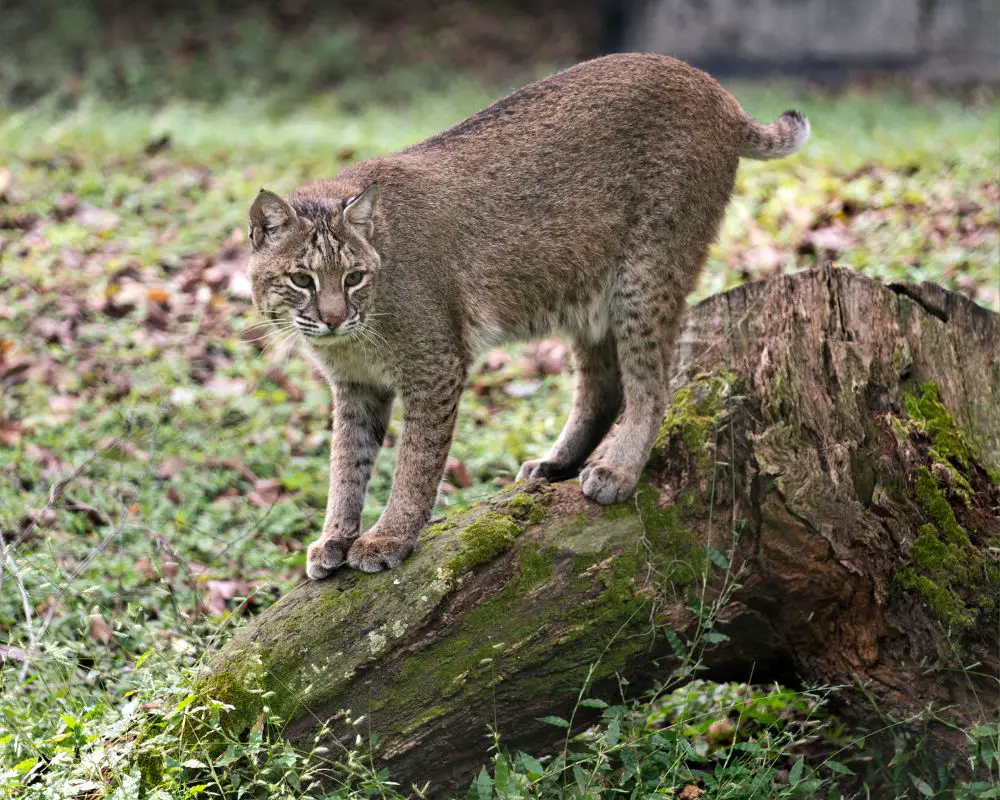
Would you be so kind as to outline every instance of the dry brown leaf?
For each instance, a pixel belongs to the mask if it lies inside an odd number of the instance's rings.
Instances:
[[[821,255],[835,256],[847,250],[854,242],[854,238],[846,226],[838,221],[828,227],[822,227],[807,233],[800,248],[800,252],[807,253],[815,253]]]
[[[89,632],[91,637],[105,645],[109,645],[113,638],[113,633],[109,625],[100,614],[93,614],[90,618],[90,628]]]
[[[248,583],[240,579],[230,579],[228,580],[209,580],[206,585],[208,592],[205,602],[205,606],[208,611],[215,614],[224,614],[228,608],[228,602],[235,597],[247,597],[251,594],[252,586]]]
[[[733,721],[728,718],[721,718],[712,722],[708,729],[706,738],[711,742],[715,744],[728,743],[734,739],[737,727]]]
[[[54,395],[49,398],[49,409],[55,413],[61,415],[71,415],[80,405],[82,401],[79,397],[71,395]]]
[[[0,444],[11,447],[15,446],[20,442],[22,435],[20,424],[16,421],[0,422]]]
[[[534,370],[529,374],[555,375],[560,374],[565,370],[569,352],[565,344],[555,339],[544,339],[525,349],[527,356],[533,364]]]
[[[163,287],[152,287],[147,289],[146,295],[148,300],[152,302],[164,305],[169,305],[170,299],[169,293]]]
[[[523,398],[528,397],[538,392],[541,387],[541,381],[534,379],[528,380],[519,380],[511,381],[503,386],[503,390],[507,395],[517,398]]]
[[[246,393],[246,384],[243,380],[221,377],[216,376],[204,384],[205,389],[214,396],[221,398],[227,398],[239,396]]]
[[[466,488],[472,484],[472,479],[468,469],[462,461],[454,457],[448,459],[445,473],[448,480],[452,485],[458,488]]]
[[[80,202],[78,197],[71,193],[61,193],[56,197],[53,207],[53,212],[57,219],[64,220],[69,218],[76,214],[79,208]]]
[[[255,482],[253,491],[249,495],[250,501],[259,507],[264,508],[271,506],[282,500],[282,486],[278,481],[269,479],[260,479]]]
[[[41,657],[40,651],[26,649],[12,645],[0,644],[0,665],[9,660],[14,660],[22,662]]]
[[[108,210],[99,208],[89,203],[81,203],[75,217],[83,226],[99,232],[107,231],[117,227],[120,223],[120,217],[116,214]]]
[[[159,574],[153,563],[147,559],[140,559],[135,562],[135,568],[146,580],[155,581],[159,579]]]
[[[498,348],[489,351],[486,356],[483,363],[483,371],[488,372],[498,371],[508,364],[511,358],[509,354]]]

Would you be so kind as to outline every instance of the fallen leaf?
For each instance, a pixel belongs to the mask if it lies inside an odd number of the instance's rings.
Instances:
[[[33,327],[46,342],[58,343],[68,348],[73,345],[72,328],[73,324],[72,320],[63,318],[57,319],[46,317],[42,317],[36,321]]]
[[[147,299],[152,302],[161,304],[165,306],[169,305],[170,297],[169,293],[163,287],[152,287],[147,290]]]
[[[21,441],[22,435],[20,425],[17,421],[0,422],[0,444],[11,447],[15,446]]]
[[[100,614],[93,614],[90,618],[90,628],[89,632],[91,637],[105,645],[110,644],[113,638],[112,630],[108,624]]]
[[[81,203],[77,212],[76,218],[83,226],[99,232],[104,232],[112,229],[116,227],[120,224],[120,217],[116,214],[108,210],[99,208],[89,203]]]
[[[47,508],[41,509],[31,509],[24,513],[21,522],[21,527],[19,535],[23,535],[28,528],[34,526],[37,528],[47,528],[55,524],[57,520],[57,515],[54,509]]]
[[[251,502],[255,505],[262,508],[270,507],[282,499],[282,486],[277,480],[262,479],[255,482],[253,491],[248,496]]]
[[[193,389],[186,387],[174,387],[171,391],[170,398],[170,402],[179,406],[193,404],[197,398],[197,394]]]
[[[112,518],[105,512],[97,507],[78,500],[65,494],[65,507],[68,511],[85,514],[91,522],[97,525],[101,525],[110,526],[113,522]]]
[[[228,609],[228,601],[237,596],[242,597],[247,597],[251,594],[252,588],[250,584],[240,579],[231,579],[229,580],[209,580],[206,584],[208,594],[205,603],[206,610],[214,614],[224,614]]]
[[[14,645],[0,644],[0,665],[9,660],[13,660],[22,662],[41,657],[40,651],[25,649]]]
[[[167,480],[178,476],[183,470],[185,466],[185,461],[178,456],[171,455],[165,458],[161,461],[157,469],[157,477],[162,480]]]
[[[246,393],[246,387],[245,382],[241,380],[222,377],[217,376],[205,383],[205,389],[214,396],[221,398],[227,398],[239,396]]]
[[[798,248],[801,254],[818,254],[833,257],[847,250],[853,244],[854,239],[849,230],[841,223],[836,223],[830,226],[809,231]]]
[[[447,462],[445,473],[448,479],[452,485],[458,488],[466,488],[472,484],[472,479],[468,469],[462,461],[456,458],[450,457]]]
[[[241,501],[240,495],[239,491],[234,488],[230,487],[218,494],[212,501],[212,505],[224,509],[228,509],[235,508]]]
[[[19,361],[7,365],[0,370],[0,384],[7,386],[11,386],[26,382],[29,378],[25,374],[32,366],[31,362],[27,361]]]
[[[38,221],[38,215],[28,212],[15,212],[10,215],[0,216],[0,229],[17,230],[29,231]]]
[[[563,343],[554,339],[546,339],[534,343],[525,348],[522,355],[524,366],[522,372],[525,378],[538,374],[545,375],[552,375],[561,374],[565,369],[568,356],[568,347]]]
[[[510,362],[511,358],[509,354],[503,350],[496,348],[489,351],[486,356],[483,363],[483,371],[491,372],[500,370]]]
[[[512,397],[519,398],[526,398],[538,392],[541,387],[541,381],[534,379],[528,380],[515,380],[508,383],[503,387],[504,393]]]
[[[56,395],[49,398],[49,409],[59,415],[70,415],[81,405],[81,398],[71,395]]]
[[[145,323],[152,328],[161,331],[165,331],[169,328],[170,320],[170,315],[167,307],[165,304],[152,299],[152,295],[155,290],[151,290],[147,295],[146,306]]]
[[[737,727],[733,721],[728,718],[722,718],[712,722],[708,729],[706,738],[714,744],[718,744],[729,743],[734,739]]]
[[[57,219],[61,220],[65,220],[73,216],[78,211],[80,204],[78,197],[71,193],[62,193],[57,196],[53,206],[53,212]]]
[[[135,562],[135,568],[146,580],[153,581],[157,580],[159,578],[159,574],[152,562],[147,559],[140,559]]]
[[[24,451],[25,456],[39,463],[47,470],[58,470],[60,467],[60,462],[52,450],[34,444],[30,442],[26,444]]]

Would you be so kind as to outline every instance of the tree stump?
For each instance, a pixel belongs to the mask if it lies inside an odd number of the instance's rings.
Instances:
[[[540,753],[563,734],[535,717],[570,712],[589,673],[595,694],[616,689],[619,675],[637,692],[668,676],[680,663],[663,629],[690,641],[699,629],[689,598],[708,576],[706,600],[726,599],[716,629],[730,638],[702,654],[710,678],[842,685],[837,708],[854,724],[878,724],[942,707],[960,727],[997,712],[1000,464],[1000,326],[997,315],[933,285],[885,285],[848,270],[824,268],[742,286],[694,307],[678,349],[673,397],[643,482],[633,500],[607,509],[585,501],[577,484],[522,483],[429,526],[415,555],[396,571],[371,575],[344,570],[325,582],[303,584],[238,631],[212,662],[200,690],[233,706],[224,723],[235,733],[255,725],[265,703],[287,722],[286,735],[300,741],[328,719],[338,737],[378,732],[376,756],[402,784],[431,782],[433,794],[464,789],[484,761],[493,725],[509,747]],[[939,720],[925,721],[935,756],[961,763],[965,737]],[[979,665],[968,673],[951,669],[956,658]],[[741,570],[735,591],[719,594],[736,569]]]

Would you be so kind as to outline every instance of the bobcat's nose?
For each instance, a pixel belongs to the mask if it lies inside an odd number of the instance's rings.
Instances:
[[[338,293],[332,297],[320,297],[318,304],[318,315],[320,320],[333,330],[338,327],[348,318],[348,310],[342,296]]]

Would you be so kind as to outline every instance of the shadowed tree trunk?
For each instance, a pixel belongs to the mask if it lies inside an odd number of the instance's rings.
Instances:
[[[740,287],[694,307],[678,351],[673,399],[644,480],[634,500],[606,509],[585,501],[576,482],[550,486],[527,482],[450,515],[424,532],[419,552],[396,571],[370,576],[348,571],[295,589],[237,633],[216,657],[202,683],[203,692],[234,705],[225,722],[236,733],[256,724],[264,701],[287,721],[287,736],[301,740],[328,718],[339,736],[378,732],[377,757],[401,783],[431,781],[433,793],[463,789],[484,761],[491,724],[510,748],[542,752],[563,734],[535,717],[569,713],[591,668],[595,695],[617,688],[617,674],[636,692],[669,676],[680,663],[663,632],[666,628],[691,641],[699,624],[688,597],[707,575],[709,603],[740,568],[716,627],[731,638],[701,654],[709,678],[850,686],[838,694],[838,710],[853,724],[865,726],[944,707],[960,727],[997,712],[1000,460],[1000,327],[998,316],[936,286],[885,286],[849,270],[816,270]],[[926,722],[933,754],[962,764],[962,732],[933,720]],[[958,661],[979,666],[969,671],[951,669]]]

